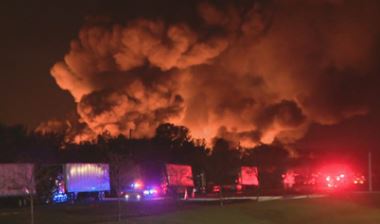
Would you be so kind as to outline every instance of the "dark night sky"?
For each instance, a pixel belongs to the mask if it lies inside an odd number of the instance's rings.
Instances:
[[[13,1],[6,3],[2,2],[0,18],[2,30],[0,42],[1,46],[0,95],[0,122],[11,125],[22,123],[32,128],[43,121],[54,118],[61,119],[75,112],[75,106],[72,96],[58,87],[50,73],[50,69],[53,64],[61,59],[68,50],[70,41],[75,38],[86,16],[100,13],[117,15],[126,14],[132,17],[137,17],[142,10],[147,15],[158,16],[168,13],[170,9],[174,17],[189,16],[183,13],[190,4],[182,4],[177,6],[181,8],[173,11],[170,7],[172,1],[140,1],[112,4],[97,0],[79,1]],[[308,150],[320,149],[325,152],[332,151],[341,152],[355,150],[363,148],[359,151],[377,150],[380,130],[379,126],[378,109],[374,109],[368,116],[356,117],[333,126],[312,125],[309,132],[302,141],[298,143],[299,147]],[[378,104],[375,108],[379,108]]]
[[[33,126],[46,119],[53,118],[61,118],[72,111],[74,106],[70,95],[57,87],[54,80],[49,74],[49,70],[53,63],[61,58],[67,50],[69,41],[74,37],[80,26],[80,22],[83,16],[84,10],[78,9],[72,9],[70,5],[60,4],[49,4],[41,7],[43,3],[24,1],[26,2],[13,2],[10,4],[3,4],[1,16],[2,26],[2,43],[0,86],[1,91],[0,98],[1,105],[0,116],[0,121],[9,124],[25,124],[29,126]]]
[[[77,36],[78,32],[86,17],[90,15],[127,15],[133,17],[139,16],[139,12],[144,11],[144,14],[150,14],[156,16],[166,14],[172,1],[166,0],[160,2],[147,0],[141,1],[115,1],[111,4],[107,1],[92,0],[72,1],[41,1],[13,1],[2,3],[0,19],[2,28],[1,41],[1,51],[0,100],[1,104],[0,113],[0,122],[7,124],[24,124],[33,127],[48,119],[59,119],[72,114],[75,109],[75,105],[70,94],[59,89],[50,73],[50,69],[53,64],[61,59],[68,50],[70,41]],[[185,8],[186,4],[181,6]]]

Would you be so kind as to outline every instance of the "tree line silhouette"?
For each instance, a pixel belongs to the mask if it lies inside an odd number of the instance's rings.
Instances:
[[[202,173],[206,175],[207,182],[217,184],[233,184],[236,180],[241,166],[257,166],[259,170],[259,177],[261,185],[268,187],[281,187],[281,174],[295,161],[289,157],[289,154],[281,144],[277,143],[270,145],[261,144],[251,149],[246,149],[234,146],[224,138],[215,138],[211,147],[207,147],[203,140],[192,139],[188,128],[167,123],[159,126],[154,137],[143,139],[130,139],[122,135],[116,137],[112,137],[106,133],[98,136],[97,140],[78,144],[67,142],[63,133],[40,133],[29,131],[22,125],[10,126],[0,125],[0,163],[15,163],[56,164],[80,162],[103,163],[109,163],[112,169],[113,164],[124,162],[114,158],[122,158],[127,162],[132,162],[145,168],[146,174],[152,178],[156,177],[165,163],[186,164],[192,166],[193,174],[197,175]]]

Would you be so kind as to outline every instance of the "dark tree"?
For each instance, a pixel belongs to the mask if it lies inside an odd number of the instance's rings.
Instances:
[[[238,176],[239,169],[241,165],[240,160],[240,152],[236,149],[231,148],[229,142],[221,138],[219,138],[214,141],[214,145],[213,147],[211,156],[209,158],[207,173],[207,177],[213,182],[220,185],[231,184],[235,183]]]
[[[256,147],[251,150],[247,151],[242,160],[243,164],[253,166],[257,166],[259,170],[259,174],[260,188],[268,190],[282,189],[282,175],[286,170],[287,166],[289,162],[289,154],[283,146],[278,144],[272,145],[267,145],[263,144]]]

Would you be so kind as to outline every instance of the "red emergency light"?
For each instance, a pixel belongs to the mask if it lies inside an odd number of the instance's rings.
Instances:
[[[351,185],[353,177],[354,176],[351,168],[348,166],[344,164],[334,164],[332,165],[326,165],[320,168],[318,173],[320,178],[319,184],[322,189],[325,189],[330,191],[343,190],[349,188]]]

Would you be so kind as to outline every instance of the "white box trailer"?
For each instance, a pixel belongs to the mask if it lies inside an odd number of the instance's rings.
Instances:
[[[187,165],[173,164],[166,164],[166,171],[168,186],[185,187],[194,187],[194,184],[192,170],[191,166]]]
[[[254,166],[242,166],[240,170],[240,173],[239,184],[243,185],[252,186],[259,186],[258,172],[258,168]]]
[[[0,197],[4,197],[25,196],[31,193],[35,193],[34,169],[34,164],[18,163],[10,163],[8,164],[0,164]]]
[[[99,192],[110,191],[110,187],[109,166],[108,164],[96,163],[69,163],[64,165],[64,174],[66,185],[66,191],[69,192],[79,193],[80,192]]]

